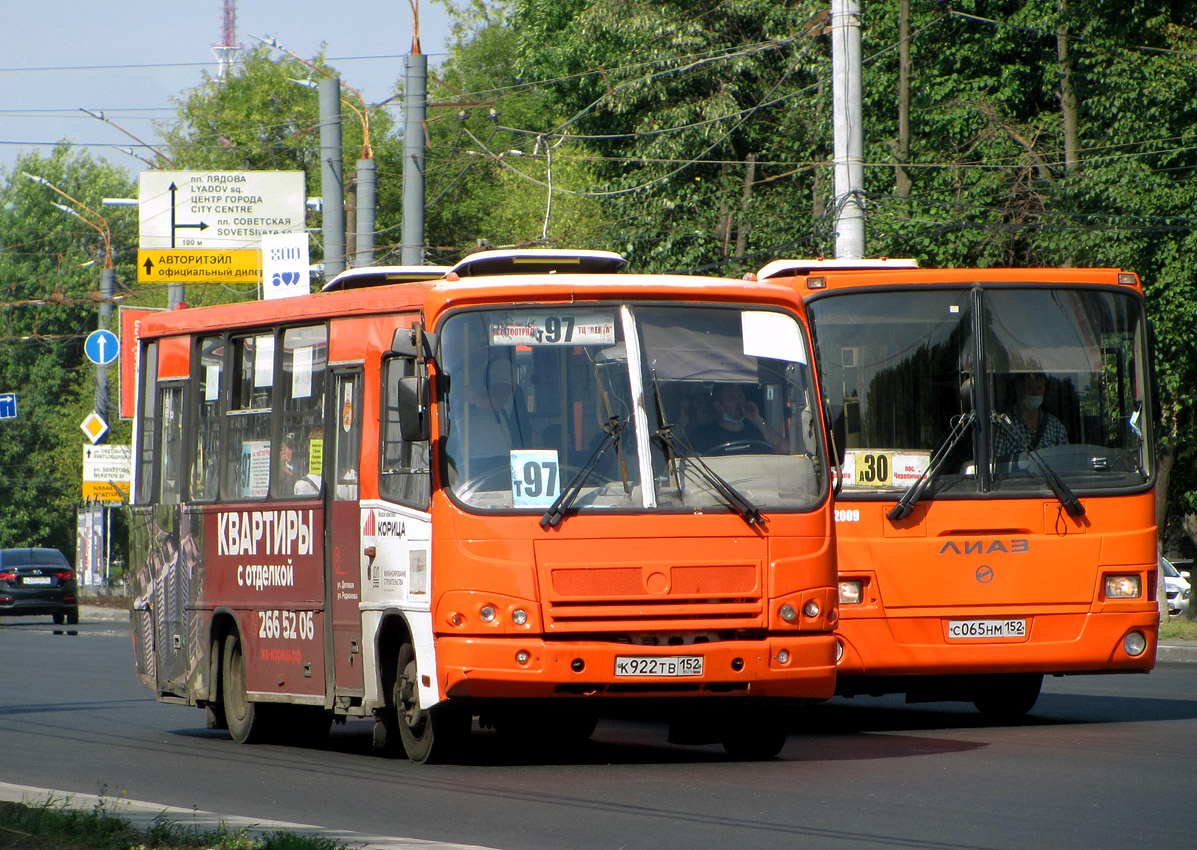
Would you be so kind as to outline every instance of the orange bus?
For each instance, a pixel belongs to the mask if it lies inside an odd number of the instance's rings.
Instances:
[[[777,260],[758,271],[757,278],[792,285],[805,300],[839,465],[836,509],[840,591],[838,694],[906,693],[908,701],[964,700],[991,716],[1018,716],[1034,707],[1045,674],[1145,672],[1153,668],[1157,633],[1155,500],[1148,332],[1138,276],[1118,269],[920,269],[914,260]]]
[[[386,268],[306,297],[163,312],[141,320],[131,540],[137,672],[162,701],[200,706],[238,742],[311,739],[337,719],[374,718],[375,746],[423,762],[451,757],[479,725],[502,735],[534,734],[541,740],[585,739],[603,712],[634,711],[669,718],[671,741],[722,744],[733,756],[772,757],[783,745],[786,731],[779,703],[827,699],[834,693],[836,595],[830,471],[801,301],[789,287],[724,280],[623,274],[618,254],[540,251],[473,255],[430,282]],[[742,422],[711,443],[699,438],[716,420],[704,406],[716,386],[739,402]]]

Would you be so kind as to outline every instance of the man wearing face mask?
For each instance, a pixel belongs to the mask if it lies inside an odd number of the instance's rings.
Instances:
[[[1014,410],[1009,412],[1014,434],[1007,428],[999,425],[994,432],[994,452],[999,458],[1027,450],[1028,446],[1037,449],[1068,443],[1067,431],[1059,419],[1041,407],[1046,386],[1046,378],[1043,372],[1030,372],[1019,375],[1014,386],[1019,399]]]

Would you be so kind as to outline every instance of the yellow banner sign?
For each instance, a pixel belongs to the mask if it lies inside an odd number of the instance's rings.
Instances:
[[[89,500],[111,502],[122,502],[127,500],[129,495],[128,485],[124,484],[121,490],[121,483],[97,482],[83,481],[82,486],[82,499]]]
[[[188,249],[143,249],[138,251],[138,281],[142,283],[258,283],[261,277],[261,252],[257,249],[206,250]]]

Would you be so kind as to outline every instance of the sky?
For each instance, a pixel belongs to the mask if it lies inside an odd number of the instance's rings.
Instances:
[[[55,143],[66,138],[93,154],[135,174],[148,166],[124,150],[140,151],[136,139],[153,145],[158,139],[153,123],[174,119],[173,99],[200,84],[205,70],[214,76],[218,67],[211,47],[222,40],[224,0],[155,0],[151,2],[128,0],[6,0],[5,9],[6,50],[0,61],[0,167],[10,172],[20,154],[35,150],[47,155]],[[324,43],[327,61],[339,70],[343,82],[362,93],[368,103],[377,103],[393,95],[412,44],[412,12],[409,0],[340,0],[236,0],[236,42],[251,47],[261,43],[252,37],[275,38],[280,46],[308,60],[317,55]],[[444,56],[450,23],[444,6],[419,0],[421,48],[433,65]],[[87,114],[82,109],[102,114],[108,122]]]

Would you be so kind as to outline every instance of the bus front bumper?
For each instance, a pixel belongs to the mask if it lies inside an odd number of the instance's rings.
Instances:
[[[844,650],[837,670],[840,677],[956,675],[990,673],[1027,673],[1060,674],[1092,672],[1141,672],[1153,669],[1158,628],[1157,612],[1136,613],[1041,613],[1023,617],[1027,621],[1025,638],[974,638],[954,639],[949,636],[949,624],[964,617],[921,616],[915,617],[841,617],[836,635]],[[1128,654],[1124,640],[1135,632],[1145,639],[1144,650],[1137,655]],[[1009,620],[1011,615],[969,613],[967,620]]]
[[[662,647],[587,641],[549,641],[528,637],[440,637],[436,643],[438,674],[447,698],[510,698],[591,697],[619,698],[721,695],[823,700],[832,697],[835,687],[836,638],[830,632],[750,640]]]

